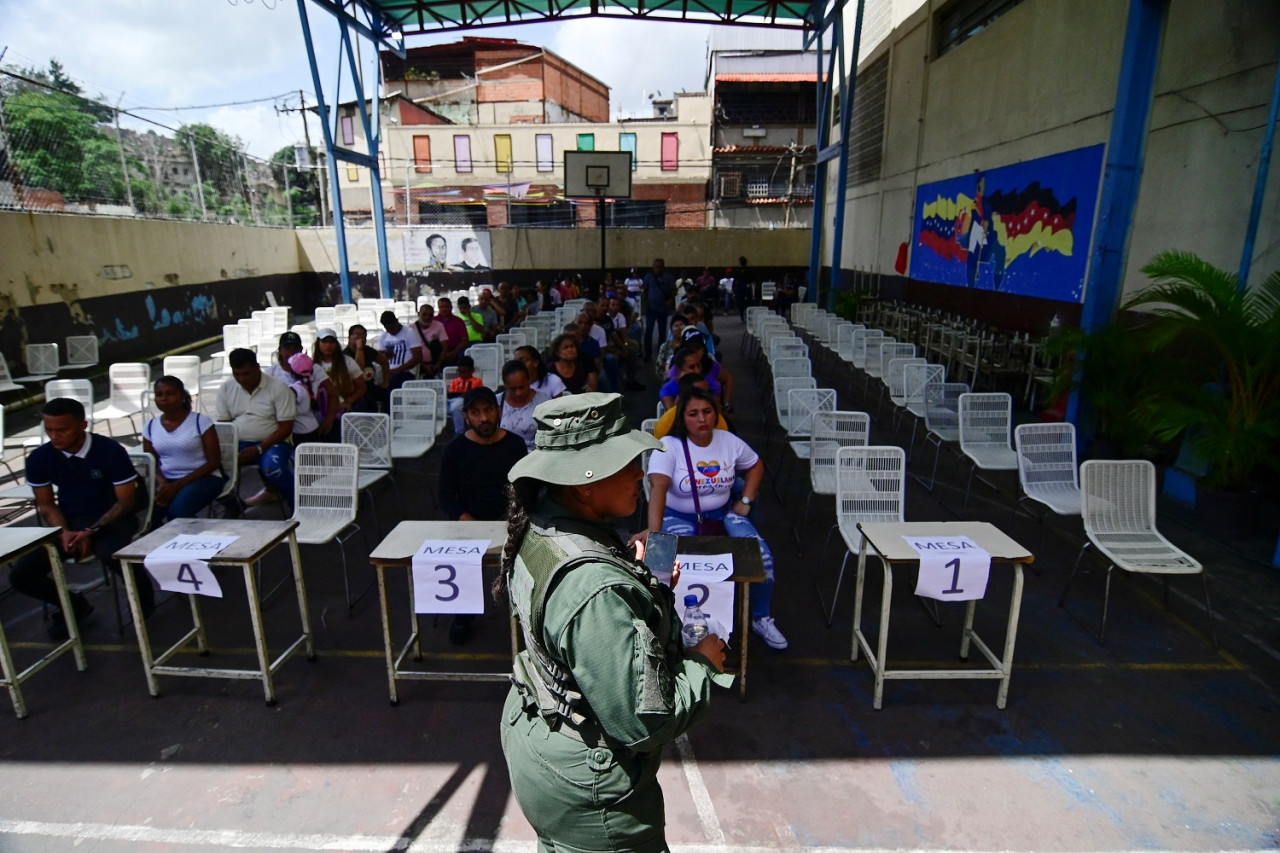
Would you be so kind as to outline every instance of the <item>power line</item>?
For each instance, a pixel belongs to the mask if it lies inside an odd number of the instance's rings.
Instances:
[[[137,110],[160,111],[174,111],[174,112],[236,106],[279,101],[293,96],[294,92],[290,91],[282,94],[253,99],[211,104],[175,107],[140,106],[133,106],[129,109]]]

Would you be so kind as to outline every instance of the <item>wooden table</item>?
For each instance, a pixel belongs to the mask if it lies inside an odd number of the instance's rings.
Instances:
[[[999,709],[1005,708],[1013,658],[1023,585],[1022,565],[1033,562],[1033,555],[993,525],[983,522],[909,522],[905,523],[866,523],[857,525],[863,537],[858,559],[851,659],[857,660],[860,647],[865,652],[875,677],[873,707],[878,710],[882,707],[883,686],[886,679],[996,679],[1000,681],[996,704]],[[993,569],[997,562],[1013,565],[1014,577],[1003,655],[998,659],[972,628],[977,600],[968,600],[960,650],[961,660],[967,660],[971,641],[994,668],[985,669],[889,670],[886,658],[889,624],[889,615],[894,566],[914,566],[919,564],[919,554],[901,537],[905,536],[966,536],[991,555]],[[874,549],[882,564],[884,572],[877,649],[874,654],[860,624],[867,550]]]
[[[412,648],[414,660],[421,660],[420,632],[414,597],[412,577],[409,577],[409,605],[412,633],[397,655],[392,644],[385,573],[388,567],[404,569],[409,576],[413,557],[427,540],[464,540],[487,539],[490,545],[483,558],[483,566],[496,567],[507,538],[507,523],[503,521],[437,521],[406,520],[398,524],[370,554],[370,560],[376,571],[390,699],[392,706],[398,705],[397,679],[491,682],[510,682],[511,668],[501,672],[447,672],[406,669],[402,664]],[[515,619],[511,618],[512,656],[518,651],[518,637]]]
[[[740,652],[736,673],[738,680],[740,701],[745,701],[747,696],[748,639],[750,635],[749,584],[764,581],[766,577],[759,540],[752,538],[738,538],[723,536],[680,536],[677,543],[676,554],[701,555],[731,553],[734,560],[734,572],[727,580],[738,583],[737,633]]]
[[[0,625],[0,664],[3,677],[0,684],[8,688],[18,719],[28,716],[20,685],[32,675],[69,650],[73,653],[77,669],[83,672],[87,666],[85,655],[66,582],[64,570],[58,545],[61,529],[56,527],[0,527],[0,564],[8,564],[36,548],[45,547],[69,637],[23,671],[17,673],[3,629]]]
[[[133,542],[113,555],[123,563],[123,575],[149,689],[152,696],[161,695],[156,675],[262,680],[267,706],[275,706],[276,700],[272,678],[274,672],[302,647],[308,660],[315,660],[315,654],[299,551],[295,533],[297,522],[291,520],[279,521],[200,519],[175,519],[157,530]],[[210,652],[197,594],[187,594],[195,627],[157,657],[152,651],[131,564],[142,564],[147,555],[180,534],[201,535],[234,535],[239,537],[208,561],[211,568],[238,566],[242,568],[259,665],[256,670],[168,665],[168,661],[195,638],[200,655]],[[254,570],[255,565],[268,551],[288,541],[303,634],[274,660],[270,660],[263,629],[261,606]]]

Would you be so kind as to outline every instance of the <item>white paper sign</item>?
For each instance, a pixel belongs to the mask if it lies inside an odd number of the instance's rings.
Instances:
[[[903,536],[904,540],[920,555],[920,569],[915,595],[945,601],[964,601],[984,598],[989,576],[991,556],[967,536]]]
[[[484,610],[484,585],[482,573],[482,560],[490,544],[489,540],[426,540],[413,557],[411,565],[415,612],[425,614],[482,614]]]
[[[147,555],[143,564],[162,590],[221,598],[222,590],[207,561],[239,537],[235,535],[208,535],[180,534]]]
[[[735,584],[726,580],[733,574],[733,554],[728,553],[712,555],[677,554],[676,563],[680,570],[679,581],[674,591],[677,612],[683,617],[685,595],[692,594],[697,596],[699,605],[708,618],[713,631],[728,642],[734,624],[733,615]]]

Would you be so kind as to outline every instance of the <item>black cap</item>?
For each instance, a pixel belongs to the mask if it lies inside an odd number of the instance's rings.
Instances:
[[[703,343],[703,336],[701,331],[695,326],[690,325],[686,327],[682,333],[682,342],[687,342],[695,340]]]
[[[469,410],[476,402],[483,401],[487,402],[496,408],[498,405],[496,394],[493,389],[486,386],[480,386],[467,391],[464,396],[462,408],[464,412]]]
[[[288,331],[280,335],[278,346],[283,347],[291,346],[301,349],[303,345],[301,338],[296,332]]]

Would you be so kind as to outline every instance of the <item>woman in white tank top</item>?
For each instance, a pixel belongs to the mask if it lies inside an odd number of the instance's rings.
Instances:
[[[191,396],[180,379],[164,375],[153,384],[153,400],[161,415],[148,421],[143,428],[143,449],[157,459],[157,474],[155,502],[157,519],[162,522],[175,518],[194,517],[216,499],[225,484],[221,470],[221,452],[216,430],[208,417],[192,410]]]

